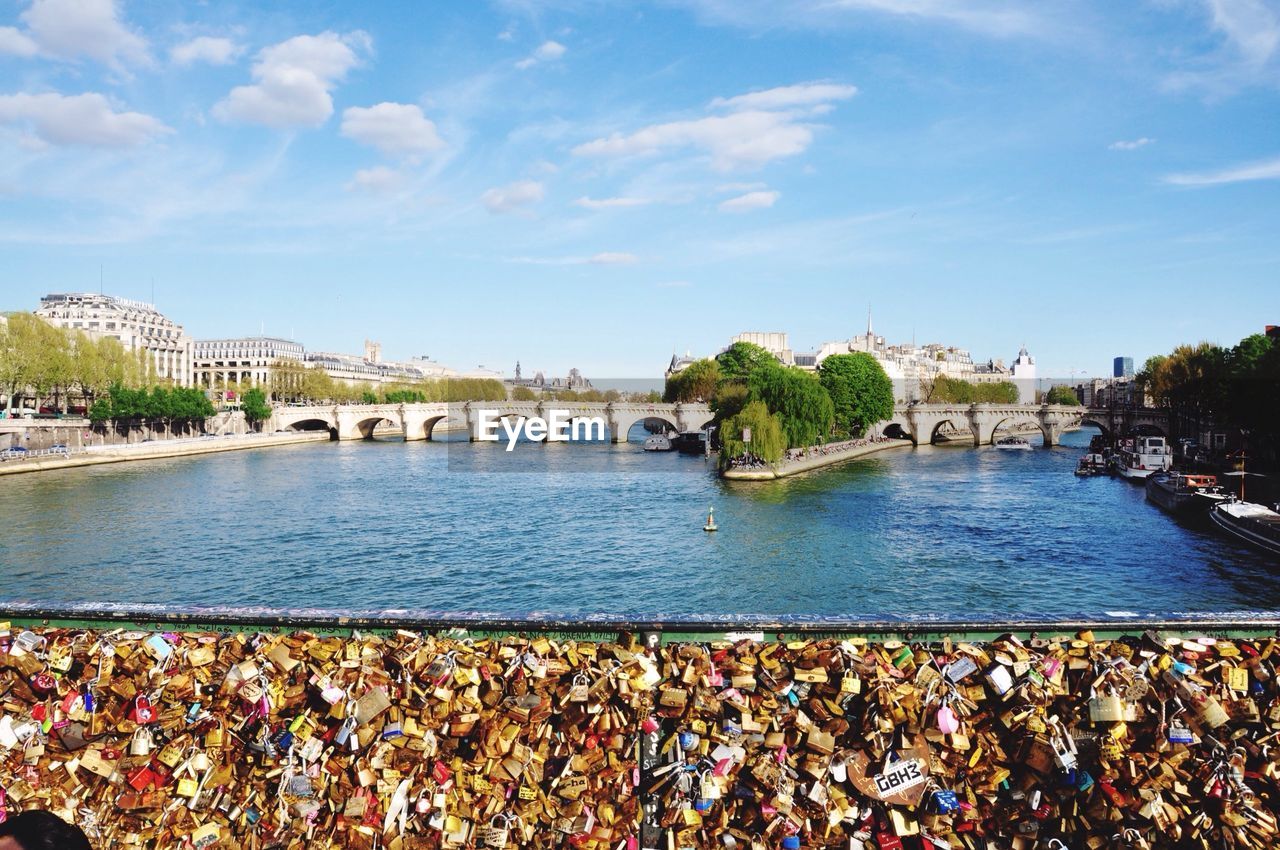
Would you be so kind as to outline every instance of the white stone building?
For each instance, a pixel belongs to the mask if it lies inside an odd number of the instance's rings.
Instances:
[[[196,386],[207,389],[230,390],[269,385],[273,365],[279,361],[294,361],[301,363],[305,357],[304,347],[300,343],[273,337],[258,336],[254,337],[200,340],[194,342],[194,381]]]
[[[181,326],[164,316],[152,304],[94,293],[58,293],[44,296],[35,314],[56,326],[83,331],[95,338],[111,337],[120,341],[125,350],[132,352],[144,352],[157,378],[171,381],[181,386],[191,386],[193,382],[193,342]]]
[[[1013,363],[1011,373],[1013,381],[1018,388],[1021,403],[1033,403],[1036,399],[1036,388],[1037,384],[1035,360],[1029,354],[1024,344],[1020,350],[1017,358]]]

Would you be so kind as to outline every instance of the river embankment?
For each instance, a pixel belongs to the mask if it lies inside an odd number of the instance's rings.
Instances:
[[[913,444],[910,440],[900,439],[887,439],[885,440],[865,443],[840,450],[821,452],[811,450],[799,458],[786,460],[760,467],[734,467],[722,471],[721,476],[727,480],[758,481],[778,479],[817,469],[894,448],[911,448]]]
[[[163,459],[316,442],[330,442],[328,431],[233,435],[157,441],[116,446],[95,447],[87,450],[65,455],[45,455],[27,460],[14,459],[0,463],[0,476],[136,461]]]

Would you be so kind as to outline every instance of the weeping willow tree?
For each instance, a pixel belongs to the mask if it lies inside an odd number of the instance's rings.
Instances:
[[[780,461],[787,446],[787,439],[779,416],[770,413],[768,408],[762,401],[751,401],[740,412],[724,421],[721,432],[722,447],[721,464],[726,466],[729,459],[750,453],[772,463]],[[744,441],[744,429],[750,429],[750,443]]]

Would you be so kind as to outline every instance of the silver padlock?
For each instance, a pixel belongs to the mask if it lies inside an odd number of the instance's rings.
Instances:
[[[130,743],[130,756],[146,756],[151,753],[153,746],[153,742],[150,731],[145,727],[139,727],[135,732]]]

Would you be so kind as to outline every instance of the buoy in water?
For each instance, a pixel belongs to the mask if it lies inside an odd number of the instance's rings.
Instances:
[[[704,526],[704,531],[709,532],[714,532],[718,530],[718,527],[715,522],[713,514],[715,509],[710,507],[706,523]]]

